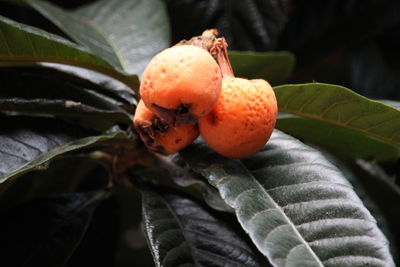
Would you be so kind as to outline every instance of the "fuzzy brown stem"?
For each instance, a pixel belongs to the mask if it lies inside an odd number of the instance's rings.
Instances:
[[[193,37],[189,40],[183,40],[179,42],[176,46],[183,45],[191,45],[199,47],[209,52],[212,50],[217,40],[218,32],[216,29],[208,29],[203,32],[201,36],[197,36]]]
[[[234,77],[233,69],[232,69],[228,55],[228,51],[227,49],[228,45],[224,37],[220,38],[217,38],[219,32],[215,29],[208,29],[203,32],[201,36],[194,37],[189,40],[184,40],[176,45],[193,45],[202,48],[207,51],[212,55],[217,57],[217,60],[222,72],[223,77]]]
[[[220,38],[218,38],[218,42],[217,42],[215,47],[214,48],[216,51],[218,63],[220,67],[222,74],[223,78],[228,78],[228,77],[232,78],[234,77],[234,73],[228,56],[227,43],[224,37]]]

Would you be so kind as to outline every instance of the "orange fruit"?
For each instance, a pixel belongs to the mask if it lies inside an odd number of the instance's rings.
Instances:
[[[174,127],[158,117],[149,110],[144,104],[142,100],[140,100],[136,109],[133,121],[135,130],[139,135],[142,140],[149,149],[169,154],[175,153],[193,142],[198,137],[199,133],[197,125],[183,125]]]
[[[274,128],[277,114],[277,104],[274,92],[269,83],[261,79],[250,80],[239,78],[223,78],[222,89],[219,99],[210,113],[199,120],[199,127],[200,133],[211,148],[223,156],[231,158],[241,158],[249,156],[257,152],[263,147],[270,137]]]
[[[146,68],[142,76],[142,82],[140,86],[140,95],[147,108],[159,117],[171,124],[177,125],[186,124],[195,124],[199,118],[207,114],[212,108],[218,99],[221,90],[222,82],[221,72],[220,68],[214,59],[207,51],[195,46],[187,45],[181,45],[166,49],[155,56],[150,62]]]

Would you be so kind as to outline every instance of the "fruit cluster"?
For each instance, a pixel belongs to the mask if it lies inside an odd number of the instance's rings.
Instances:
[[[277,104],[273,90],[267,81],[260,79],[250,80],[234,77],[227,54],[227,45],[224,38],[216,38],[216,30],[209,30],[204,32],[202,36],[193,38],[189,41],[184,41],[159,53],[150,61],[143,74],[140,89],[141,100],[137,106],[134,118],[134,128],[149,149],[171,154],[175,153],[190,144],[201,134],[209,146],[221,155],[232,158],[241,158],[249,156],[260,150],[268,140],[274,128],[277,114]],[[218,62],[212,56],[217,56]]]

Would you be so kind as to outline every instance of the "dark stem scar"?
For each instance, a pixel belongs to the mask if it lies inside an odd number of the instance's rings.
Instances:
[[[157,140],[157,138],[167,131],[169,129],[169,125],[164,121],[156,117],[151,120],[142,121],[137,125],[136,130],[142,138],[143,142],[151,149],[156,151],[163,152],[165,153],[165,149],[162,145],[161,146]]]
[[[185,124],[193,125],[197,123],[198,117],[190,113],[191,109],[191,104],[181,104],[176,108],[178,109],[167,109],[155,104],[153,104],[153,106],[158,112],[161,118],[167,123],[175,127]]]

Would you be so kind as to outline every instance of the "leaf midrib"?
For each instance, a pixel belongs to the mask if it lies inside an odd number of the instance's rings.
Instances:
[[[287,223],[293,230],[296,235],[297,235],[299,239],[305,246],[310,253],[315,259],[318,264],[322,267],[324,266],[321,261],[312,249],[307,242],[301,235],[294,224],[292,223],[290,219],[283,210],[275,201],[261,184],[250,172],[247,172],[249,177],[252,178],[255,183],[257,187],[261,188],[261,190],[264,194],[265,196],[269,198],[274,206],[282,215],[284,219]],[[260,251],[263,251],[263,249],[259,248]],[[234,201],[236,201],[237,197],[236,196]],[[244,227],[243,223],[241,221],[242,226]],[[256,243],[254,245],[258,246]],[[234,208],[236,207],[231,207]]]
[[[164,202],[164,203],[168,210],[174,218],[176,221],[179,227],[184,238],[186,243],[187,243],[190,250],[190,253],[194,262],[196,266],[201,266],[196,258],[193,249],[194,251],[194,249],[190,243],[189,240],[186,235],[184,230],[185,230],[176,214],[175,213],[172,209],[167,201],[162,197],[159,198]]]
[[[256,178],[251,175],[251,176],[255,181],[257,185],[257,186],[261,187],[263,192],[271,199],[273,204],[278,210],[280,212],[283,214],[284,218],[288,223],[289,226],[293,229],[295,233],[299,238],[303,244],[304,244],[311,254],[316,260],[319,265],[323,267],[323,265],[319,258],[318,257],[312,249],[307,242],[301,235],[294,224],[291,221],[284,211],[268,193],[267,191]]]

